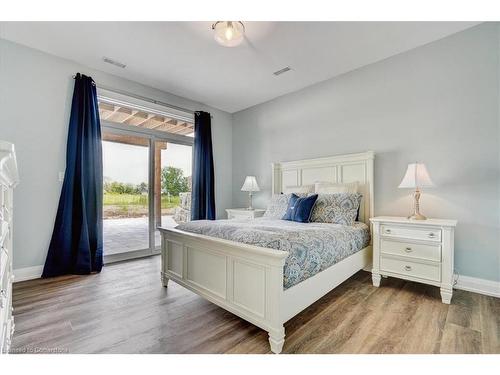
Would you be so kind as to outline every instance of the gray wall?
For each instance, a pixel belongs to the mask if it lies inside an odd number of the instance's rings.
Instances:
[[[148,87],[114,76],[82,66],[76,63],[0,39],[0,139],[13,142],[16,147],[21,182],[15,192],[14,233],[15,251],[13,260],[15,269],[40,265],[44,263],[56,213],[60,191],[62,185],[58,180],[58,172],[65,169],[65,149],[73,83],[72,77],[77,71],[91,76],[100,84],[162,101],[193,110],[206,110],[213,114],[212,126],[216,179],[216,195],[217,213],[219,217],[224,216],[224,209],[231,206],[232,156],[232,119],[230,114]]]
[[[483,24],[474,28],[257,106],[233,114],[233,205],[246,206],[246,194],[239,191],[245,175],[256,175],[263,191],[255,195],[255,206],[265,207],[271,191],[271,162],[311,158],[371,150],[376,151],[375,170],[375,215],[407,215],[411,207],[410,191],[397,188],[409,162],[424,161],[437,187],[423,190],[420,209],[429,217],[458,219],[459,223],[456,231],[455,266],[459,274],[493,280],[500,280],[500,229],[499,206],[500,197],[499,112],[499,33],[497,24]]]

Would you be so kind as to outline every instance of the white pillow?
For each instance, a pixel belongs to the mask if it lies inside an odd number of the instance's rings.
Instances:
[[[314,185],[304,185],[300,186],[286,186],[284,189],[283,193],[285,194],[289,194],[293,193],[298,194],[304,194],[313,193],[315,188]]]
[[[329,194],[346,193],[358,193],[358,182],[357,182],[345,183],[318,182],[315,183],[315,193]]]

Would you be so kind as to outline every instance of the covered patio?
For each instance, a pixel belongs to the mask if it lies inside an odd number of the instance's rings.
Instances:
[[[141,217],[139,218],[130,218],[108,219],[104,220],[103,235],[104,255],[110,255],[139,250],[149,249],[149,222],[148,217]],[[175,227],[177,224],[171,215],[164,215],[161,219],[162,227]],[[160,243],[160,235],[159,231],[155,231],[155,243],[158,247]]]

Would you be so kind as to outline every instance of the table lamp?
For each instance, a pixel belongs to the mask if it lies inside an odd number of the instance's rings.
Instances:
[[[408,166],[404,177],[399,186],[399,188],[410,188],[415,189],[414,196],[414,213],[407,219],[414,220],[425,220],[427,219],[424,215],[420,214],[419,210],[420,188],[425,187],[430,187],[434,186],[426,167],[424,163],[412,163],[407,165]]]
[[[248,210],[253,210],[252,203],[252,193],[260,190],[256,180],[255,176],[246,176],[244,183],[240,191],[244,191],[249,192],[249,205]]]

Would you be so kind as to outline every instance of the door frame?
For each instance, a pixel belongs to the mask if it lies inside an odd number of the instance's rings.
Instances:
[[[103,259],[105,264],[126,260],[160,254],[161,251],[160,246],[156,246],[155,241],[155,231],[156,231],[154,199],[155,191],[154,181],[155,157],[155,153],[156,141],[160,141],[194,147],[194,138],[192,137],[143,128],[122,124],[117,124],[105,120],[101,120],[101,130],[107,132],[120,135],[139,136],[149,140],[149,144],[148,148],[149,154],[148,177],[148,209],[149,247],[145,249],[141,249],[117,254],[105,255],[105,249],[103,249]]]

